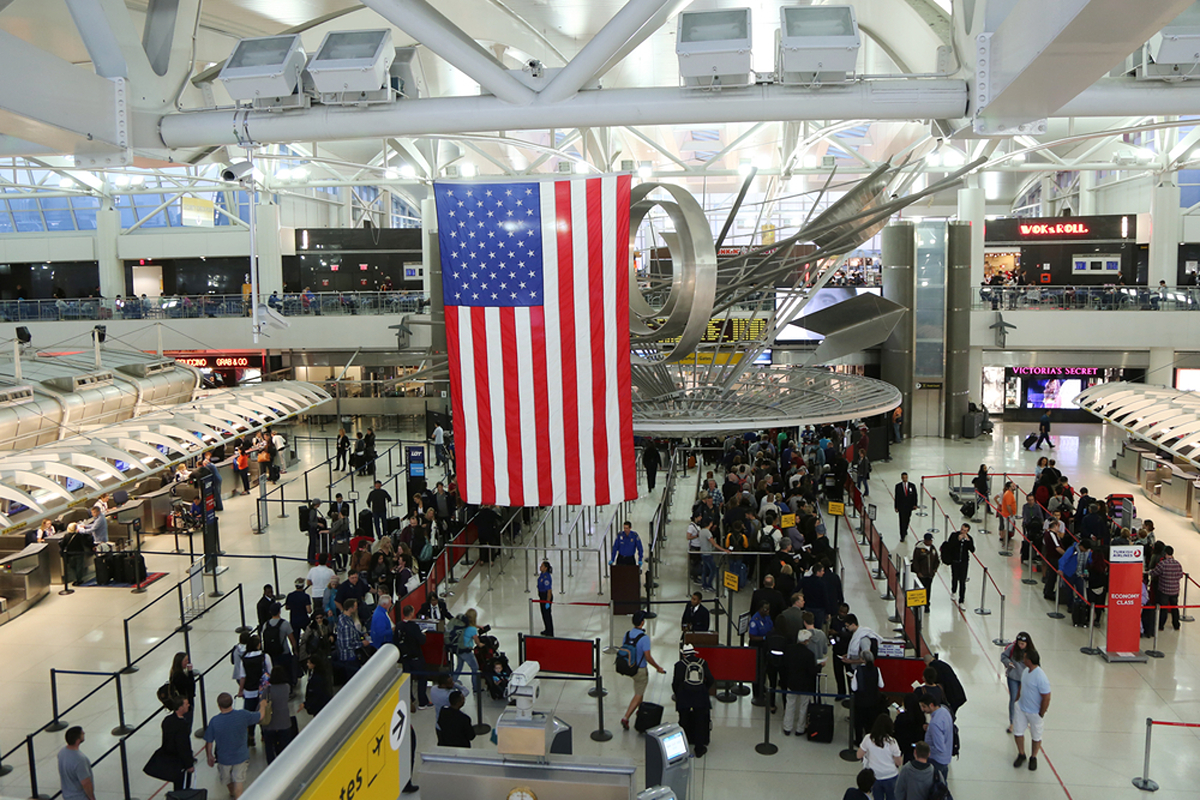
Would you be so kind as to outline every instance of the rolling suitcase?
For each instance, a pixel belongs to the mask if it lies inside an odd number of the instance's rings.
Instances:
[[[401,526],[401,517],[387,517],[385,523],[385,534],[389,535],[398,532]]]
[[[359,510],[358,517],[358,529],[366,529],[367,531],[371,531],[373,526],[373,516],[371,510],[367,509]]]
[[[108,554],[101,554],[96,556],[94,561],[95,577],[95,582],[97,586],[106,586],[113,582],[111,563],[112,556]]]
[[[138,586],[147,579],[147,571],[144,557],[138,552],[130,552],[122,554],[125,562],[125,570],[126,582]]]
[[[1024,440],[1022,444],[1023,448],[1027,450],[1033,447],[1036,442],[1038,438],[1038,435],[1034,433],[1030,433]]]
[[[634,725],[635,730],[642,733],[661,724],[664,711],[663,706],[653,703],[644,701],[640,705],[637,712]]]
[[[116,584],[126,584],[130,582],[127,576],[127,562],[122,553],[112,553],[107,556],[111,578],[111,583]]]
[[[831,743],[834,737],[834,709],[832,705],[821,703],[811,703],[808,709],[808,721],[805,733],[807,739],[814,742]]]
[[[1089,622],[1089,607],[1081,602],[1077,601],[1073,607],[1071,613],[1072,623],[1074,627],[1088,628]]]
[[[269,468],[269,480],[276,483],[279,481],[280,475],[280,469],[276,464],[271,464]]]
[[[165,796],[165,800],[207,800],[208,794],[206,789],[191,788],[189,789],[176,790],[168,792]]]

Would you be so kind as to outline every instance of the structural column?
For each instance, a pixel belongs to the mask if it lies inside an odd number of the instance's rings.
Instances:
[[[948,224],[946,253],[945,376],[943,431],[947,438],[958,439],[962,426],[962,421],[968,410],[968,399],[971,377],[969,364],[971,277],[974,226],[961,221]]]
[[[1147,384],[1159,385],[1170,387],[1174,387],[1174,368],[1176,357],[1174,349],[1167,347],[1155,347],[1149,349],[1149,364],[1145,380]]]
[[[1150,215],[1153,227],[1150,238],[1148,262],[1148,286],[1155,287],[1161,279],[1171,286],[1178,282],[1178,249],[1182,228],[1179,188],[1175,182],[1175,173],[1170,173],[1162,176],[1152,191]]]
[[[984,279],[984,264],[985,238],[984,234],[986,201],[984,189],[975,187],[960,189],[957,194],[957,215],[960,222],[969,223],[971,227],[969,256],[970,260],[970,281],[973,286],[979,286]]]
[[[96,215],[95,254],[98,263],[100,294],[111,301],[115,296],[128,294],[123,261],[119,258],[120,214],[111,197],[101,196],[101,203]]]
[[[882,231],[881,245],[883,296],[908,310],[884,343],[880,377],[900,390],[904,412],[902,429],[905,436],[910,436],[912,428],[912,400],[914,387],[914,353],[915,319],[914,287],[915,231],[913,222],[900,221],[890,225]]]
[[[1079,199],[1077,212],[1079,216],[1091,216],[1096,215],[1096,196],[1095,192],[1096,180],[1096,172],[1089,170],[1079,171],[1079,179],[1078,183]]]

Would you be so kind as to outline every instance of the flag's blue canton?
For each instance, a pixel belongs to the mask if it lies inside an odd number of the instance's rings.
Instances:
[[[444,301],[447,306],[475,306],[508,307],[537,306],[543,303],[543,262],[541,240],[540,184],[518,183],[460,184],[435,184],[435,197],[438,217]]]

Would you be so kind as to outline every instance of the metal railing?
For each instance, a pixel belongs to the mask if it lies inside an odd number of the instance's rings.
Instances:
[[[248,317],[251,312],[250,296],[239,294],[176,295],[140,298],[66,298],[0,301],[0,315],[6,322],[35,321],[136,319],[170,319]],[[288,293],[262,299],[283,316],[368,315],[419,313],[427,309],[430,301],[428,294],[419,291],[317,292],[306,294]]]
[[[1200,287],[1190,286],[1169,287],[1127,286],[1113,284],[1101,285],[1080,285],[980,286],[973,298],[972,308],[976,310],[1092,310],[1125,311],[1200,311]]]

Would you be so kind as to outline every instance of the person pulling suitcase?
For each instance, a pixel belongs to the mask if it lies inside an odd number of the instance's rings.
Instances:
[[[654,726],[642,727],[648,720],[646,715],[654,709],[647,709],[647,714],[643,714],[641,709],[648,682],[648,666],[652,666],[661,674],[665,674],[665,669],[654,660],[650,650],[651,645],[649,635],[644,631],[646,618],[644,611],[636,611],[632,617],[633,627],[625,636],[617,654],[617,671],[626,674],[633,679],[634,694],[621,723],[624,730],[630,730],[629,719],[638,711],[637,723],[639,732]],[[653,704],[644,704],[656,707],[660,722],[663,707]],[[626,665],[623,671],[622,662]]]

